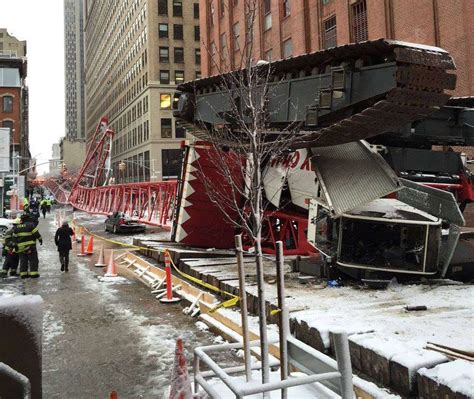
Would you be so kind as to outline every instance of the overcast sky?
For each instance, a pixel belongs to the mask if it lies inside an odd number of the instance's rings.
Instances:
[[[38,163],[44,162],[51,157],[51,148],[53,143],[58,142],[60,137],[64,136],[65,129],[64,112],[64,35],[63,0],[0,0],[0,27],[7,29],[10,34],[21,40],[27,40],[28,73],[27,82],[30,94],[29,115],[29,133],[31,154],[38,159]],[[47,165],[37,168],[41,171],[47,171]]]

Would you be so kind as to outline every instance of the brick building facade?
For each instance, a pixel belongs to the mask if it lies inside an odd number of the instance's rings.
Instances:
[[[474,71],[472,63],[474,52],[474,9],[470,0],[289,0],[256,0],[258,5],[254,24],[253,55],[256,60],[262,59],[273,60],[320,50],[326,48],[349,43],[382,38],[394,39],[442,47],[451,53],[457,65],[458,84],[454,94],[459,96],[472,95],[474,91]],[[238,69],[241,56],[240,50],[245,42],[245,4],[254,0],[200,0],[202,72],[205,77],[226,69]]]
[[[28,90],[25,82],[27,66],[26,58],[0,52],[0,127],[10,128],[10,141],[11,153],[15,152],[21,157],[20,166],[23,169],[29,166],[29,160],[30,156],[29,147],[28,120]]]

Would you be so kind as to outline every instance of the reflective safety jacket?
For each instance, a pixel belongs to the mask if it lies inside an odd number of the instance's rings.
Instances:
[[[42,242],[42,238],[39,232],[37,227],[32,223],[21,223],[23,224],[16,225],[13,229],[13,239],[15,244],[16,252],[21,253],[28,252],[31,248],[36,246],[36,240]]]

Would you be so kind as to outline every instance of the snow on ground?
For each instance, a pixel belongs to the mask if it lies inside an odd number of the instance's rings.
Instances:
[[[464,360],[456,360],[448,363],[441,364],[431,369],[424,368],[419,371],[421,375],[426,376],[439,383],[448,386],[452,391],[466,395],[468,397],[472,397],[474,390],[474,363]]]
[[[97,279],[94,271],[90,270],[87,264],[83,262],[77,262],[77,272],[84,285],[84,289],[93,291],[100,294],[101,301],[107,310],[116,318],[127,322],[134,334],[141,349],[141,355],[145,362],[149,365],[151,370],[147,385],[156,387],[156,394],[160,393],[163,387],[168,384],[169,373],[165,372],[160,372],[160,365],[173,363],[176,340],[176,330],[171,324],[164,324],[154,325],[144,316],[134,312],[122,301],[118,297],[118,290],[111,284],[104,284]]]
[[[64,326],[61,320],[55,317],[51,310],[46,310],[44,315],[43,324],[43,345],[47,346],[52,344],[53,346],[56,337],[64,334]]]
[[[286,294],[292,296],[286,300],[290,308],[306,308],[306,310],[295,312],[291,316],[307,322],[310,327],[315,327],[320,331],[325,345],[329,347],[329,332],[338,329],[343,329],[351,333],[372,331],[383,332],[385,339],[396,341],[413,348],[422,348],[428,341],[471,350],[474,348],[474,335],[465,333],[474,328],[474,285],[398,285],[381,291],[363,290],[351,287],[329,288],[318,290],[302,289],[298,290],[288,289]],[[428,311],[406,312],[404,306],[427,305]],[[381,351],[389,351],[393,344],[382,344]]]
[[[339,397],[334,394],[331,395],[330,391],[319,384],[308,384],[290,388],[287,390],[288,398],[308,399],[312,399],[320,397]],[[232,382],[241,388],[248,383],[248,387],[259,386],[261,385],[261,375],[260,371],[253,371],[251,380],[247,383],[244,376],[231,377]],[[235,394],[221,381],[217,379],[211,379],[209,382],[214,390],[219,393],[219,399],[235,398]],[[275,382],[280,381],[280,371],[270,372],[270,382]],[[269,398],[281,398],[281,390],[275,390],[270,393]],[[262,398],[262,393],[245,396],[246,399],[258,399]],[[305,374],[299,373],[292,373],[289,377],[289,379],[305,376]],[[321,390],[328,395],[329,396],[321,396]]]

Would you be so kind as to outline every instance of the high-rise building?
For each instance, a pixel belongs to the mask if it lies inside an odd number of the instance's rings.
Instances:
[[[26,41],[21,41],[10,35],[6,29],[0,29],[0,127],[10,128],[10,143],[11,155],[15,154],[20,157],[19,166],[21,170],[29,167],[30,152],[29,147],[28,118],[28,89],[25,81],[27,74]]]
[[[148,181],[151,177],[162,179],[177,177],[180,169],[182,152],[180,142],[185,136],[185,130],[175,126],[171,108],[175,85],[186,80],[192,80],[200,76],[200,37],[198,0],[132,0],[128,1],[110,0],[86,0],[85,46],[86,60],[86,125],[88,134],[92,133],[102,116],[107,116],[115,135],[113,140],[112,159],[113,172],[116,182]]]
[[[50,160],[49,161],[49,173],[56,174],[60,172],[62,161],[60,157],[60,144],[55,142],[52,146],[52,156]]]
[[[414,1],[398,0],[258,0],[253,27],[253,59],[258,60],[276,60],[345,44],[381,38],[393,39],[442,47],[452,55],[457,65],[458,84],[454,94],[461,96],[474,94],[474,68],[472,58],[474,43],[474,10],[471,0],[420,0]],[[200,19],[202,31],[202,61],[203,75],[209,76],[225,70],[238,68],[248,31],[246,14],[244,4],[253,4],[255,0],[200,0]]]
[[[84,9],[83,0],[64,0],[64,21],[65,43],[65,116],[66,129],[65,136],[68,141],[85,140],[85,105],[84,82]]]

